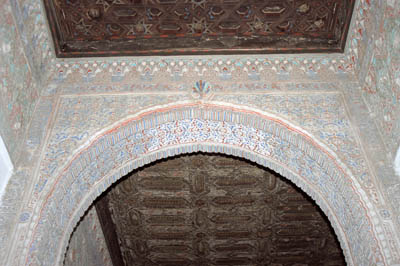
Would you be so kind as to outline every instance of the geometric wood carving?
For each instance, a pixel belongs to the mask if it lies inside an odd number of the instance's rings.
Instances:
[[[157,55],[267,53],[343,52],[355,0],[44,0],[46,10],[55,45],[57,57],[107,56],[126,55]]]
[[[162,161],[134,172],[119,182],[105,195],[115,227],[125,265],[197,265],[283,265],[345,265],[344,257],[329,222],[311,199],[292,184],[275,173],[245,161],[224,156],[198,155],[184,156]]]

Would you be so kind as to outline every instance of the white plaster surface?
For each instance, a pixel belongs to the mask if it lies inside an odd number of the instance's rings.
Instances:
[[[3,194],[7,184],[12,174],[13,170],[13,165],[9,156],[9,154],[2,139],[0,135],[0,205],[1,203]]]
[[[400,177],[400,145],[399,148],[398,148],[394,163],[394,169],[397,176]]]

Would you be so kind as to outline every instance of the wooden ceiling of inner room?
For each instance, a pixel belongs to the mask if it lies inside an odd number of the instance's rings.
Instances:
[[[117,56],[122,55],[173,55],[196,54],[238,54],[261,53],[312,53],[343,52],[355,0],[44,0],[45,7],[55,46],[57,57]]]
[[[304,266],[326,265],[333,266],[345,265],[344,257],[329,222],[310,198],[278,174],[245,161],[224,156],[208,155],[190,155],[162,161],[132,173],[112,187],[95,205],[105,234],[107,243],[113,257],[114,266],[178,266],[264,265],[287,266],[300,265]]]

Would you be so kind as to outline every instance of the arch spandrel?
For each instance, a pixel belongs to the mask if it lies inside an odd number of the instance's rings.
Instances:
[[[375,234],[371,212],[360,188],[351,174],[330,150],[302,130],[281,119],[253,111],[220,106],[191,105],[186,107],[181,105],[157,109],[123,121],[104,131],[79,151],[75,155],[53,184],[43,203],[30,240],[29,249],[25,262],[31,264],[40,261],[47,265],[55,265],[62,258],[69,236],[80,217],[95,198],[118,179],[134,169],[160,159],[180,154],[200,151],[226,154],[245,158],[272,169],[293,181],[315,200],[329,218],[337,233],[349,265],[376,265],[385,264],[379,241]]]

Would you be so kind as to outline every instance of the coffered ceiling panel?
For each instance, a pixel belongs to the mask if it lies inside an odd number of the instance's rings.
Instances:
[[[48,18],[54,41],[57,57],[68,57],[134,55],[217,54],[264,53],[276,53],[339,52],[343,50],[355,0],[159,0],[44,0]]]
[[[193,155],[169,160],[147,167],[128,176],[112,188],[97,204],[102,225],[107,224],[105,236],[114,235],[108,241],[113,250],[115,266],[122,265],[161,265],[165,266],[180,265],[195,266],[208,265],[273,265],[278,266],[301,265],[345,265],[342,253],[335,236],[327,220],[313,201],[290,183],[274,173],[244,161],[223,156]],[[116,243],[120,244],[120,254],[115,251]]]

